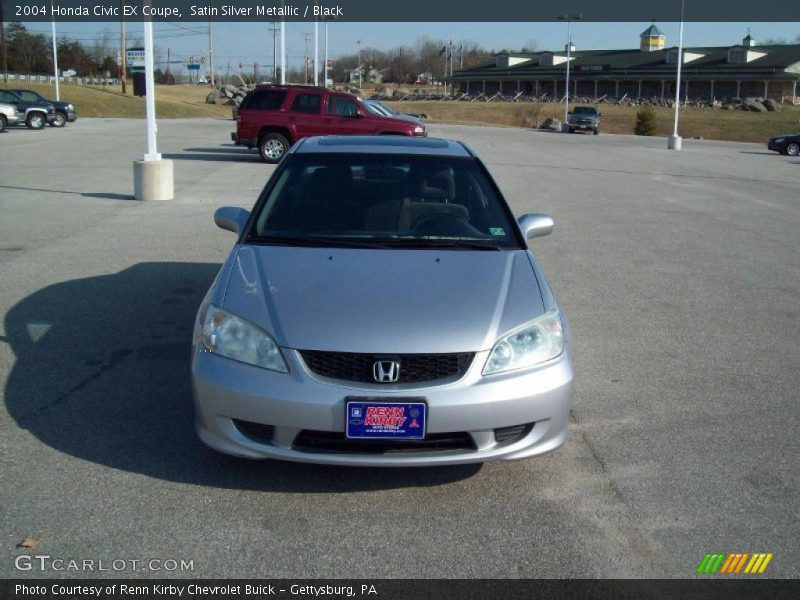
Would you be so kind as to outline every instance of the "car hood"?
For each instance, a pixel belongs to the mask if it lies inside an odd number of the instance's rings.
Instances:
[[[526,251],[460,251],[385,249],[341,249],[243,245],[236,248],[222,307],[269,331],[281,346],[295,349],[374,353],[441,353],[489,350],[501,334],[543,313],[543,303],[539,287]]]
[[[422,123],[421,119],[412,115],[404,114],[397,114],[392,116],[388,118],[390,118],[413,123],[418,124]]]

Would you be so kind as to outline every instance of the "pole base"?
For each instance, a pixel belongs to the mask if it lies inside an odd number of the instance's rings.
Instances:
[[[142,160],[134,161],[134,196],[136,200],[147,201],[162,201],[174,199],[173,170],[173,161],[164,159],[146,161]]]
[[[670,135],[668,139],[668,149],[673,150],[681,150],[682,146],[682,140],[681,136],[674,135]]]

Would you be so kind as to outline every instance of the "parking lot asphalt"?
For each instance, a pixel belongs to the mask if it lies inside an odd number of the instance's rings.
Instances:
[[[189,338],[197,306],[234,240],[213,225],[212,212],[222,203],[250,207],[273,168],[226,141],[233,122],[213,119],[159,122],[159,150],[175,161],[175,202],[142,203],[132,200],[132,164],[144,151],[144,121],[84,118],[62,130],[13,130],[0,135],[0,385],[0,441],[3,555],[0,576],[164,576],[165,571],[18,572],[13,559],[24,553],[79,560],[191,559],[194,569],[169,575],[206,577],[691,577],[706,552],[773,552],[767,574],[779,578],[800,576],[800,475],[798,471],[800,376],[800,160],[768,153],[758,145],[686,140],[682,152],[668,152],[664,138],[548,134],[517,129],[430,125],[431,135],[465,140],[482,156],[517,214],[546,211],[557,221],[555,233],[532,244],[572,324],[578,376],[568,443],[552,455],[528,461],[442,469],[396,470],[338,468],[233,459],[204,448],[194,435],[189,374]],[[42,540],[35,550],[16,547],[26,537]]]

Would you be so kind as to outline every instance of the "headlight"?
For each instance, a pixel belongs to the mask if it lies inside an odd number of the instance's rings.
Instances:
[[[74,111],[74,105],[70,103],[69,105],[68,103],[67,110],[70,111]]]
[[[415,125],[414,132],[416,134],[421,134],[425,133],[425,129],[424,126],[418,125],[416,127]]]
[[[210,351],[234,360],[271,370],[285,373],[289,371],[278,346],[270,335],[256,326],[233,314],[213,305],[209,304],[204,316],[202,337],[205,347]]]
[[[541,316],[517,328],[499,339],[492,350],[482,373],[486,375],[533,366],[556,357],[562,353],[564,346],[564,335],[560,317],[557,310],[553,309]]]

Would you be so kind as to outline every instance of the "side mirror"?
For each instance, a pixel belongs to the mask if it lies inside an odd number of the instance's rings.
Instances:
[[[214,220],[216,225],[222,229],[230,231],[239,234],[243,231],[250,214],[247,210],[237,207],[221,207],[214,212]]]
[[[554,221],[550,216],[543,214],[526,214],[518,218],[518,224],[522,232],[527,239],[545,236],[551,233],[555,226]]]

